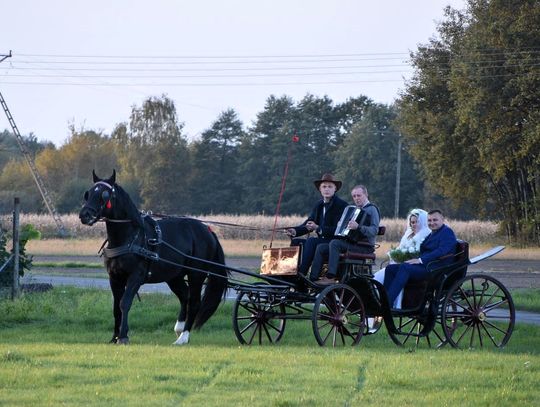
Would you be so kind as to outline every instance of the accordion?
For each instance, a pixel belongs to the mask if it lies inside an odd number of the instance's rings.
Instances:
[[[348,227],[349,222],[356,219],[360,213],[361,209],[354,205],[350,205],[345,208],[341,217],[337,225],[335,232],[335,236],[348,237],[350,230]]]

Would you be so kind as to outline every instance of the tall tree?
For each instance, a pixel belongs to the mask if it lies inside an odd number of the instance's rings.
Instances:
[[[172,100],[164,95],[160,98],[151,97],[144,101],[141,107],[134,106],[128,126],[121,124],[114,130],[113,139],[122,144],[116,148],[122,166],[120,175],[120,179],[125,179],[132,187],[136,185],[141,197],[143,206],[148,210],[172,213],[182,213],[191,207],[189,188],[190,171],[191,169],[187,142],[182,134],[183,124],[178,121],[176,109]]]
[[[240,161],[241,181],[244,186],[245,195],[241,207],[243,213],[273,213],[274,211],[282,173],[284,160],[287,152],[280,151],[277,158],[273,146],[277,140],[289,140],[294,132],[294,126],[291,122],[294,116],[294,104],[291,98],[284,96],[280,98],[271,95],[267,100],[263,111],[257,114],[257,119],[240,145]],[[276,165],[278,160],[281,165]]]
[[[362,183],[368,188],[370,199],[377,204],[383,216],[393,217],[395,211],[397,166],[398,162],[399,130],[394,127],[393,123],[396,117],[396,109],[382,104],[372,104],[364,113],[362,117],[351,130],[344,142],[336,152],[336,173],[340,179],[344,180],[344,189],[349,192],[355,184]],[[398,215],[403,216],[412,208],[422,206],[422,184],[412,161],[406,150],[402,148],[401,152],[400,175],[399,211]]]
[[[257,116],[257,120],[249,133],[249,137],[242,146],[244,157],[243,173],[247,194],[244,208],[248,210],[252,208],[259,212],[263,211],[272,213],[276,207],[287,161],[288,171],[286,182],[286,189],[281,201],[281,213],[286,214],[306,212],[318,195],[311,181],[319,177],[326,172],[333,172],[336,167],[333,153],[343,141],[346,129],[362,115],[365,108],[369,103],[368,99],[361,97],[336,106],[328,96],[318,97],[308,94],[296,104],[288,97],[277,98],[273,96],[268,99],[264,111]],[[292,143],[293,136],[298,136],[298,142]]]
[[[400,102],[402,112],[401,123],[413,146],[412,152],[422,164],[429,182],[457,204],[467,204],[476,209],[480,215],[489,216],[488,208],[493,208],[511,241],[540,245],[540,199],[539,195],[540,147],[540,73],[537,68],[540,37],[540,2],[533,0],[512,1],[494,0],[469,0],[466,12],[446,8],[446,19],[438,28],[440,38],[435,38],[411,55],[416,72],[406,89]]]
[[[217,120],[212,124],[211,128],[203,132],[201,140],[193,143],[191,147],[193,167],[191,182],[193,186],[192,191],[192,212],[207,214],[208,213],[239,213],[239,200],[242,195],[242,184],[238,176],[239,154],[239,144],[245,136],[242,123],[233,109],[228,109],[220,114]]]
[[[36,165],[40,172],[48,181],[49,187],[55,195],[56,208],[59,212],[64,213],[77,211],[81,207],[83,193],[88,188],[88,184],[91,180],[92,169],[99,174],[111,173],[113,169],[117,167],[117,161],[111,138],[95,131],[82,129],[78,131],[71,127],[71,135],[60,148],[47,148],[36,157]]]

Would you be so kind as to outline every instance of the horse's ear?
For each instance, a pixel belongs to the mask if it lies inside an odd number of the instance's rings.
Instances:
[[[115,169],[113,169],[113,173],[110,179],[110,183],[111,185],[115,184],[116,173]]]
[[[93,182],[95,183],[99,181],[100,181],[100,179],[96,174],[94,168],[92,172],[93,176]]]

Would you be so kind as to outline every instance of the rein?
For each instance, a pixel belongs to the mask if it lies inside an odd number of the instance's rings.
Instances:
[[[169,215],[157,213],[153,213],[149,212],[148,215],[153,216],[164,219],[168,218],[179,219],[190,219],[197,220],[203,223],[208,224],[220,226],[225,226],[232,227],[244,230],[259,231],[265,231],[282,230],[284,231],[292,227],[290,226],[269,229],[251,226],[232,223],[223,222],[207,220],[203,220],[198,218],[186,216],[173,215]]]
[[[128,223],[133,221],[129,219],[111,219],[104,217],[101,218],[96,221],[99,222],[103,222],[120,223]]]
[[[250,287],[252,286],[241,280],[235,279],[195,267],[184,264],[177,263],[159,256],[157,252],[150,250],[145,247],[133,243],[139,235],[137,233],[132,242],[129,244],[113,248],[105,248],[106,239],[100,250],[106,258],[113,258],[125,255],[132,254],[139,256],[154,262],[163,262],[173,266],[180,267],[191,270],[226,279],[229,281],[235,280],[235,287]],[[218,263],[208,260],[192,256],[180,250],[162,239],[161,229],[155,220],[151,218],[148,214],[143,214],[143,223],[145,218],[152,222],[155,222],[154,227],[156,234],[156,238],[145,239],[145,245],[156,247],[162,245],[166,247],[185,258],[204,263],[209,265],[221,267],[237,273],[260,278],[268,282],[276,283],[281,287],[295,287],[295,284],[269,276],[263,276],[244,270],[230,267],[225,264]]]

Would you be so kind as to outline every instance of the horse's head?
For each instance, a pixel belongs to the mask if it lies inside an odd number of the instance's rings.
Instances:
[[[91,226],[101,218],[104,217],[113,217],[113,204],[116,195],[115,184],[116,173],[114,169],[111,177],[107,179],[100,179],[93,169],[93,177],[94,185],[89,190],[85,192],[84,197],[85,203],[79,214],[79,218],[83,224]]]

